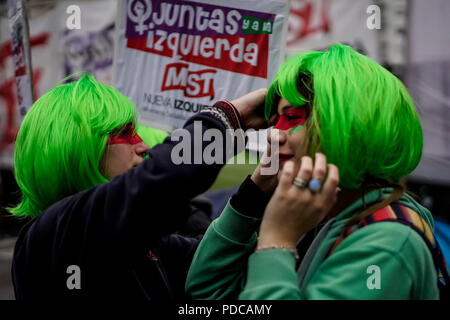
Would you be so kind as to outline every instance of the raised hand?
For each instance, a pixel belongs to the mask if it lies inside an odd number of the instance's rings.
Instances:
[[[264,117],[264,106],[265,100],[267,93],[267,89],[263,88],[249,93],[243,96],[232,101],[231,102],[235,107],[238,111],[240,115],[244,125],[246,128],[261,129],[268,127]]]
[[[339,177],[338,168],[332,164],[327,164],[325,155],[316,153],[314,168],[312,159],[307,156],[302,157],[300,168],[297,174],[294,171],[294,163],[291,161],[286,162],[283,168],[279,182],[274,194],[266,208],[260,229],[258,247],[278,246],[295,247],[301,236],[319,224],[328,213],[335,203],[337,198],[337,189],[339,181]],[[326,181],[323,182],[326,174],[327,176]]]

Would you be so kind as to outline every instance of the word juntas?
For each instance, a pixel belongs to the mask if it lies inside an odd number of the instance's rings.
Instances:
[[[225,32],[230,35],[234,35],[239,29],[239,25],[238,23],[242,16],[238,10],[231,10],[226,13],[221,8],[216,7],[210,12],[205,6],[201,6],[197,3],[185,1],[187,2],[184,4],[174,4],[166,2],[162,2],[160,8],[160,12],[152,12],[151,21],[157,25],[177,26],[179,28],[186,28],[190,30],[206,31],[209,29],[218,33],[223,33]],[[185,20],[187,20],[187,24],[185,25]],[[189,19],[185,19],[187,15]]]

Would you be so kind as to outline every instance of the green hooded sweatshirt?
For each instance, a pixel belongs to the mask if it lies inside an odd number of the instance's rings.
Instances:
[[[341,233],[343,227],[349,219],[364,210],[360,198],[329,222],[329,228],[323,228],[322,236],[317,235],[315,240],[311,245],[297,273],[294,256],[289,252],[278,249],[266,250],[254,253],[260,220],[240,214],[228,203],[220,217],[211,224],[197,250],[187,277],[186,290],[195,299],[268,299],[272,300],[285,299],[289,300],[304,299],[439,299],[439,291],[437,285],[437,275],[432,256],[426,244],[419,234],[408,226],[392,222],[380,222],[359,229],[346,238],[327,259],[327,253]],[[398,201],[419,213],[433,231],[434,225],[431,213],[406,194]],[[391,189],[384,189],[380,192],[376,190],[366,194],[365,199],[367,204],[373,204],[389,196]]]

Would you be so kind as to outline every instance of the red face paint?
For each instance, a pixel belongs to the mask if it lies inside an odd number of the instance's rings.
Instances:
[[[127,127],[126,129],[122,131],[119,135],[115,135],[109,136],[108,140],[108,144],[112,145],[113,144],[128,144],[133,145],[138,143],[143,142],[143,141],[136,132],[134,128],[132,127]]]
[[[282,130],[286,130],[297,127],[298,126],[303,126],[305,123],[307,118],[307,114],[306,113],[305,108],[300,107],[296,108],[292,107],[284,111],[282,115],[281,114],[277,122],[274,127],[276,129]]]

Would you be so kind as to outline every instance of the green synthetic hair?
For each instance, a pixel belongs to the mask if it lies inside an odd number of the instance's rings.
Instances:
[[[168,135],[170,134],[165,131],[150,127],[138,124],[136,127],[136,131],[137,133],[146,144],[151,148],[152,148],[157,145],[162,143]]]
[[[14,215],[27,216],[36,216],[44,209],[63,198],[101,183],[108,181],[101,173],[99,168],[109,133],[114,130],[128,123],[136,123],[136,109],[131,101],[114,88],[96,81],[94,77],[84,74],[78,81],[56,86],[36,101],[22,122],[16,141],[14,156],[14,169],[17,182],[22,194],[22,200],[17,207],[10,209]]]
[[[286,60],[277,73],[269,89],[265,105],[265,113],[267,121],[276,110],[279,99],[283,97],[295,107],[301,106],[307,103],[311,105],[310,114],[305,126],[307,133],[307,155],[312,156],[317,152],[323,152],[327,157],[327,161],[338,166],[340,174],[340,185],[345,188],[354,189],[360,188],[363,183],[376,179],[391,180],[396,181],[412,172],[420,161],[423,144],[422,128],[413,101],[401,81],[377,63],[346,45],[337,44],[322,52],[313,51],[297,54]]]

